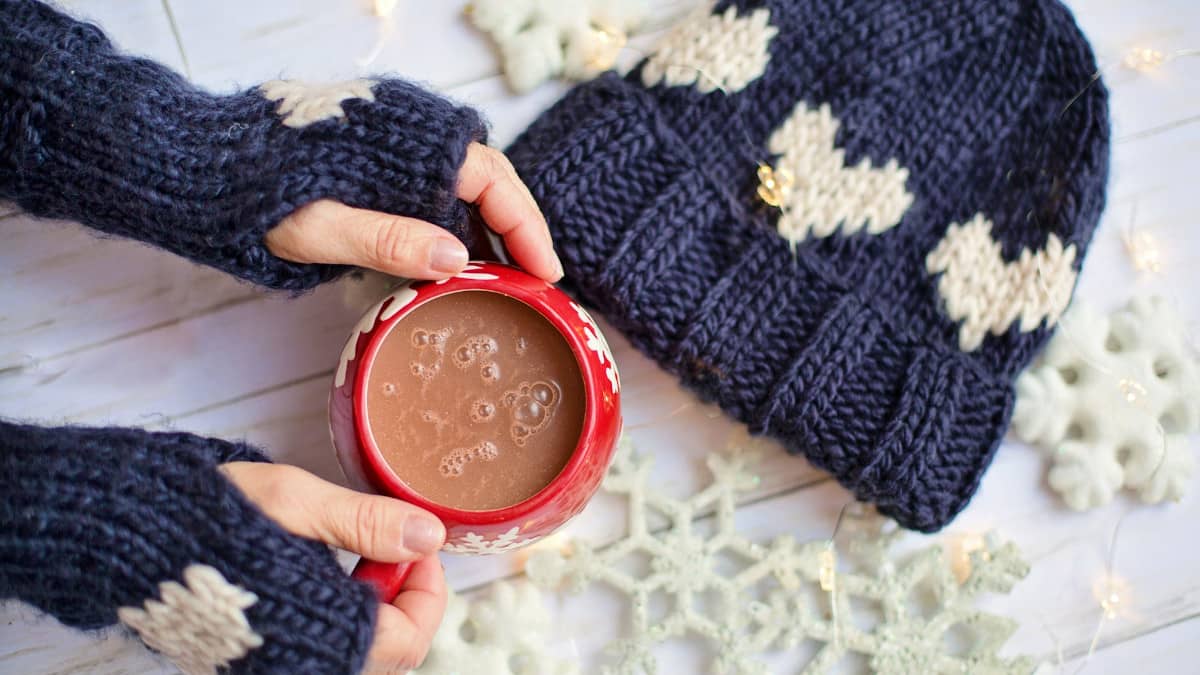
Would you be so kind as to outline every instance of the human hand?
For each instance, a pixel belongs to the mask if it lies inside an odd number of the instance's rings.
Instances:
[[[445,229],[418,219],[349,207],[330,200],[319,200],[299,208],[266,234],[266,247],[276,256],[295,262],[357,265],[408,278],[421,279],[447,278],[461,271],[468,261],[468,252],[461,242]],[[552,282],[559,280],[563,274],[546,222],[536,202],[503,153],[478,143],[471,143],[458,177],[457,196],[464,201],[478,205],[482,217],[490,229],[502,237],[508,250],[519,265],[531,274]]]
[[[392,603],[379,605],[374,636],[364,673],[403,673],[418,666],[424,659],[444,612],[447,598],[444,574],[436,553],[444,541],[445,529],[437,518],[417,507],[392,498],[361,493],[329,483],[295,466],[254,462],[232,462],[220,466],[221,470],[249,499],[285,530],[293,534],[325,543],[383,562],[416,561],[400,593]]]

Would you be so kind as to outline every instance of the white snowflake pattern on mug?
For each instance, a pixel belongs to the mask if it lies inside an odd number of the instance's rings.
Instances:
[[[619,375],[610,349],[603,334],[593,318],[577,303],[571,301],[571,305],[581,320],[587,324],[584,328],[585,336],[587,337],[586,346],[597,355],[600,365],[605,367],[605,374],[610,383],[613,394],[617,394],[619,390]]]
[[[474,280],[495,280],[499,278],[497,275],[486,272],[480,272],[482,266],[476,263],[470,263],[461,271],[452,277],[440,280],[435,283],[442,286],[452,278],[458,278]]]
[[[519,537],[519,526],[514,526],[507,531],[492,539],[474,532],[468,532],[459,540],[455,542],[448,542],[443,546],[443,550],[452,553],[485,555],[502,553],[519,548],[530,542],[528,538]]]

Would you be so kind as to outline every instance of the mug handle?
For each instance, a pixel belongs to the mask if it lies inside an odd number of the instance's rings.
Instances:
[[[387,563],[361,558],[351,574],[352,578],[369,583],[374,589],[377,597],[381,603],[391,604],[399,594],[404,583],[410,574],[413,566],[413,562]]]

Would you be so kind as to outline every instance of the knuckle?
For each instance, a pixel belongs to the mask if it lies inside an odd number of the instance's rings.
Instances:
[[[510,176],[514,171],[507,157],[501,151],[484,145],[482,153],[482,159],[486,173],[493,178]]]
[[[296,491],[294,487],[303,474],[302,470],[288,465],[264,465],[270,467],[270,474],[268,479],[263,483],[260,495],[261,502],[260,506],[264,511],[273,512],[280,511],[292,508],[296,499]]]
[[[359,500],[354,512],[351,536],[361,551],[373,551],[380,550],[386,542],[388,527],[389,510],[385,508],[386,504],[381,498],[364,497]]]
[[[411,256],[414,243],[413,235],[410,228],[396,217],[390,217],[378,229],[374,241],[372,255],[375,260],[382,263],[405,261]]]

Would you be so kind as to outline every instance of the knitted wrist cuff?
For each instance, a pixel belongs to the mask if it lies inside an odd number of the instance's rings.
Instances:
[[[268,287],[303,290],[341,273],[340,267],[296,264],[275,257],[262,245],[263,234],[298,207],[324,197],[358,207],[427,220],[463,235],[466,207],[455,198],[456,177],[470,142],[486,139],[480,116],[403,80],[361,80],[332,86],[278,81],[226,97],[207,94],[158,64],[118,53],[98,28],[71,19],[38,2],[16,0],[0,3],[0,154],[0,198],[11,199],[35,215],[73,219],[111,234],[136,238]]]
[[[49,429],[0,423],[0,520],[6,524],[0,535],[0,594],[26,601],[71,626],[89,629],[115,624],[119,618],[152,646],[179,662],[212,666],[227,664],[235,672],[358,672],[372,640],[376,603],[369,588],[348,578],[325,546],[286,533],[254,506],[217,470],[220,463],[239,460],[266,461],[260,453],[249,446],[180,433],[149,433],[136,430],[77,428]]]

